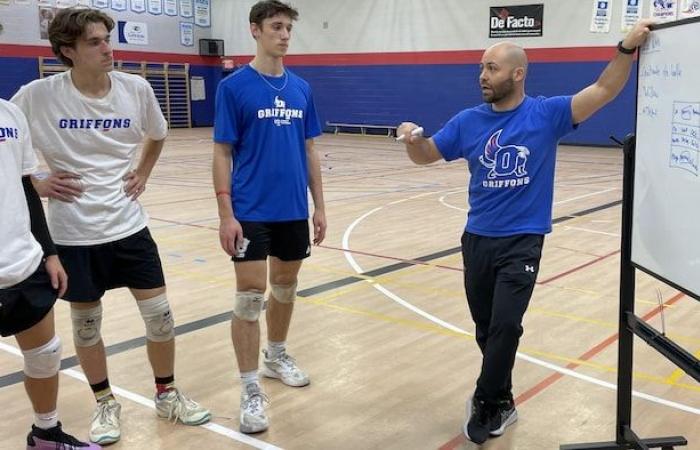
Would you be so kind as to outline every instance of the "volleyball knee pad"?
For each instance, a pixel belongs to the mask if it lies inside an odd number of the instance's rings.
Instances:
[[[295,283],[288,285],[271,284],[271,293],[274,298],[280,303],[286,304],[293,303],[296,298],[296,293],[297,283]]]
[[[174,319],[165,293],[149,299],[136,302],[138,306],[146,327],[146,336],[149,341],[156,342],[166,342],[174,338],[175,334],[174,329]]]
[[[101,339],[102,306],[100,304],[92,308],[86,309],[81,309],[71,308],[71,318],[73,325],[73,331],[74,343],[76,347],[89,347],[98,343]]]
[[[252,322],[257,321],[264,307],[264,296],[261,292],[246,291],[241,292],[236,292],[233,313],[235,317],[241,320]]]
[[[38,379],[44,379],[53,377],[59,371],[61,360],[62,345],[59,337],[56,334],[49,342],[40,347],[28,350],[22,352],[24,357],[24,372],[28,377]]]

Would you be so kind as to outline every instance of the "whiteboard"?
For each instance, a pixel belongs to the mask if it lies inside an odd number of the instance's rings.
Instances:
[[[694,297],[700,299],[700,57],[700,17],[656,26],[640,53],[638,72],[635,171],[632,229],[632,262],[641,269],[679,288]]]

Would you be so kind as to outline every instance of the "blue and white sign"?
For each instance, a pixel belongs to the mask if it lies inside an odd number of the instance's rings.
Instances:
[[[678,11],[678,0],[652,0],[651,18],[657,19],[659,21],[669,21],[676,20]]]
[[[172,16],[176,16],[178,15],[177,6],[177,0],[164,0],[164,13],[167,15]]]
[[[194,7],[195,25],[202,27],[210,27],[211,23],[211,19],[210,0],[194,0]]]
[[[148,45],[148,29],[146,23],[126,21],[118,21],[119,41],[121,43],[136,45]]]
[[[700,15],[700,0],[682,0],[679,15],[682,18],[692,17]]]
[[[161,15],[163,11],[163,9],[162,0],[148,0],[148,12],[153,15]]]
[[[611,0],[593,0],[593,7],[590,31],[596,33],[608,33],[610,29],[612,10]]]
[[[107,8],[108,6],[108,0],[93,0],[93,7],[96,8]]]
[[[127,1],[125,0],[111,0],[111,9],[117,11],[125,11],[127,8]]]
[[[625,6],[621,17],[621,32],[627,32],[642,18],[643,10],[643,0],[625,0],[624,2]]]
[[[145,0],[131,0],[131,10],[136,13],[142,13],[146,11],[146,5]]]
[[[193,1],[191,0],[179,0],[179,5],[180,13],[181,17],[185,18],[189,18],[193,17],[194,13],[193,12]]]
[[[194,24],[189,22],[180,22],[180,31],[181,45],[189,47],[194,47]]]

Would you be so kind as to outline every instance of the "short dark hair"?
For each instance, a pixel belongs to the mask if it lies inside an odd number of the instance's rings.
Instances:
[[[48,33],[49,40],[51,44],[53,52],[60,61],[69,67],[73,67],[73,62],[62,54],[61,47],[70,47],[74,48],[76,42],[85,32],[88,24],[93,23],[103,23],[109,32],[114,28],[114,20],[106,14],[99,10],[87,8],[67,8],[59,10],[52,21],[49,26]]]
[[[251,8],[249,16],[249,23],[252,24],[254,23],[261,27],[264,20],[268,18],[273,17],[279,14],[286,15],[292,20],[297,20],[299,14],[297,10],[288,4],[278,0],[262,0],[257,3]]]

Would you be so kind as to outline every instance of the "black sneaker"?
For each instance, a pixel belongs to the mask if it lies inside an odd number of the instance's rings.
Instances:
[[[466,411],[466,420],[463,431],[467,439],[477,444],[483,444],[489,438],[490,432],[490,419],[492,415],[492,408],[484,402],[473,397],[468,400]]]
[[[506,428],[516,422],[518,417],[514,402],[510,401],[500,402],[495,413],[491,416],[489,432],[491,436],[501,436],[504,432]]]
[[[96,444],[82,442],[72,436],[65,433],[61,428],[60,421],[56,427],[46,430],[37,427],[32,424],[32,429],[27,438],[27,450],[53,450],[57,449],[74,450],[99,450],[103,448]]]

